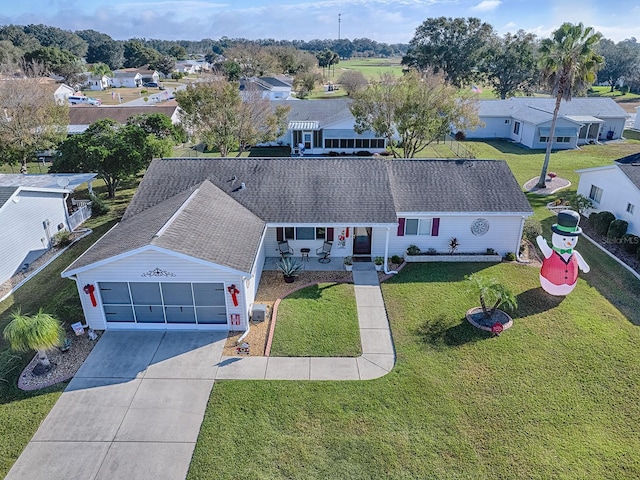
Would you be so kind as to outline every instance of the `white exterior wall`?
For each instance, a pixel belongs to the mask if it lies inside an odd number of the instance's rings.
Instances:
[[[636,113],[634,125],[634,129],[639,130],[640,130],[640,107],[636,107]]]
[[[7,280],[22,268],[24,262],[29,252],[47,250],[50,246],[50,240],[58,231],[58,225],[62,224],[64,229],[69,230],[68,226],[63,194],[61,193],[20,190],[14,198],[18,198],[17,204],[10,198],[0,209],[0,253],[0,283]],[[49,220],[48,235],[44,225],[45,220]]]
[[[249,306],[248,297],[254,295],[248,295],[245,283],[242,275],[236,274],[199,263],[184,256],[179,256],[152,250],[146,250],[82,272],[77,275],[77,285],[88,325],[96,330],[103,330],[107,327],[99,291],[97,284],[101,282],[180,282],[199,283],[206,282],[217,283],[221,282],[225,284],[225,289],[233,283],[240,292],[237,307],[233,306],[231,295],[225,291],[225,296],[227,311],[227,325],[215,325],[205,327],[211,329],[231,329],[230,323],[230,314],[240,314],[241,325],[232,327],[237,330],[246,330],[248,323],[247,313]],[[83,288],[86,284],[91,284],[96,287],[94,293],[98,304],[95,308],[91,304],[89,295],[84,293]],[[157,268],[170,273],[175,276],[149,277],[142,275]],[[186,325],[181,328],[195,329],[196,325]],[[153,328],[153,324],[146,324],[145,328]],[[160,324],[160,328],[165,328],[165,324]]]
[[[503,255],[509,252],[518,253],[523,217],[518,215],[492,215],[484,213],[470,215],[448,216],[439,216],[440,220],[438,236],[414,235],[397,236],[397,229],[390,232],[389,256],[394,255],[402,256],[410,245],[417,245],[422,251],[426,251],[430,248],[435,248],[438,253],[447,253],[449,249],[448,245],[451,238],[456,237],[460,245],[456,251],[458,253],[485,253],[488,248],[492,248],[499,254]],[[476,236],[471,233],[471,225],[477,218],[483,218],[489,221],[489,230],[483,236]],[[435,217],[408,213],[399,213],[398,216],[402,218],[422,218],[429,219]]]
[[[617,118],[606,118],[598,117],[604,122],[600,130],[599,140],[607,140],[607,135],[610,130],[614,131],[613,139],[617,139],[621,138],[625,127],[626,119],[624,118],[621,119]]]
[[[609,167],[598,168],[591,171],[581,171],[577,193],[589,198],[592,184],[603,190],[600,203],[593,202],[594,207],[593,212],[610,211],[618,219],[627,221],[629,225],[626,232],[640,236],[640,191],[617,166],[613,165]],[[635,206],[634,213],[630,214],[626,210],[629,203]]]
[[[466,138],[497,138],[504,139],[509,138],[513,128],[513,121],[510,116],[508,117],[480,117],[480,120],[485,123],[485,127],[479,127],[475,130],[471,130],[465,131]]]

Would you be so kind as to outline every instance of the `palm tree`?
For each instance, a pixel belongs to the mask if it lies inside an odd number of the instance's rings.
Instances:
[[[485,319],[490,319],[498,308],[502,306],[511,309],[517,308],[517,299],[507,287],[497,281],[496,279],[477,274],[473,274],[465,277],[469,285],[469,288],[473,294],[479,297],[483,313]],[[493,306],[489,309],[488,304]]]
[[[64,331],[59,321],[52,316],[43,312],[41,308],[36,315],[31,316],[21,314],[20,308],[11,314],[12,320],[5,328],[3,332],[3,336],[10,344],[12,349],[21,352],[33,350],[38,351],[39,363],[46,367],[50,366],[50,362],[47,356],[46,351],[61,345],[64,338]]]
[[[545,180],[550,157],[561,100],[571,101],[572,90],[582,91],[595,80],[597,69],[604,61],[603,57],[595,52],[595,48],[601,38],[601,34],[594,31],[592,27],[584,27],[582,23],[576,25],[569,23],[564,23],[560,28],[553,32],[552,38],[544,39],[541,44],[539,51],[541,56],[541,68],[543,77],[556,99],[549,136],[547,142],[546,153],[540,177],[537,185],[540,189],[545,187]]]

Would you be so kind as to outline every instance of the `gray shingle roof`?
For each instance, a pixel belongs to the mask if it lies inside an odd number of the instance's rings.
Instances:
[[[506,100],[481,100],[479,107],[479,116],[509,116],[521,119],[537,124],[551,120],[552,115],[555,105],[555,98],[527,97],[513,97]],[[600,118],[627,118],[627,114],[616,102],[609,98],[575,97],[569,102],[561,101],[559,116],[594,116]]]
[[[155,245],[244,272],[249,273],[267,223],[286,224],[306,223],[322,225],[336,224],[396,224],[398,212],[509,212],[528,213],[532,210],[509,168],[504,161],[359,158],[193,158],[155,159],[149,167],[121,222],[68,268],[66,272],[148,245]],[[161,235],[156,234],[172,219]]]
[[[140,114],[147,114],[162,113],[170,117],[175,113],[178,105],[165,105],[123,106],[92,106],[84,105],[69,109],[69,125],[89,125],[101,119],[108,118],[112,119],[117,122],[123,124],[132,116]]]
[[[395,201],[397,212],[532,212],[532,209],[506,162],[490,160],[395,160],[388,162],[391,187]]]
[[[274,106],[286,105],[291,107],[288,117],[288,122],[313,121],[319,121],[319,129],[340,121],[349,120],[355,120],[349,108],[349,100],[339,99],[334,100],[314,101],[292,100],[277,100],[272,102]]]
[[[241,206],[225,193],[206,180],[195,188],[186,189],[134,216],[124,219],[66,269],[70,271],[149,245],[153,245],[244,272],[250,272],[265,225],[263,221]],[[164,231],[158,236],[164,226]]]
[[[280,223],[392,223],[397,221],[384,160],[349,158],[228,158],[224,159],[208,158],[157,159],[152,162],[131,203],[125,214],[126,218],[207,179],[245,207],[267,222]],[[233,192],[242,182],[246,189]]]
[[[640,190],[640,153],[638,153],[616,160],[616,163],[623,172],[634,184]]]
[[[8,201],[18,188],[19,187],[14,187],[0,186],[0,207],[1,207]]]

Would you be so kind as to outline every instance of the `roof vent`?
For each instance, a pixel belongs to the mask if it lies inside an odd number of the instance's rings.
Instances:
[[[640,163],[638,162],[635,162],[631,163],[631,166],[640,166]]]
[[[238,188],[237,186],[236,188],[231,191],[234,192],[235,192],[243,190],[246,188],[246,185],[243,181]]]

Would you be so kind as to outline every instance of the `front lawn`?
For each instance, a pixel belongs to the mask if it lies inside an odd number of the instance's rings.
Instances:
[[[271,356],[280,356],[321,357],[326,356],[355,357],[361,355],[361,349],[358,320],[353,284],[322,283],[299,290],[284,298],[280,303],[271,351]]]
[[[632,318],[627,319],[585,279],[598,275],[597,267],[582,277],[576,290],[566,299],[550,298],[539,286],[538,269],[514,264],[412,264],[382,286],[397,353],[397,365],[387,376],[367,382],[216,381],[189,472],[189,479],[219,478],[286,479],[347,478],[351,479],[480,478],[640,478],[640,436],[640,391],[637,386],[640,375],[637,353],[640,349],[640,332],[637,326],[640,316],[639,284],[635,280],[610,287],[624,290]],[[520,307],[514,314],[515,325],[496,339],[466,323],[464,312],[479,302],[467,295],[463,276],[480,270],[506,283],[516,293]],[[588,262],[595,263],[589,250],[582,249]]]

